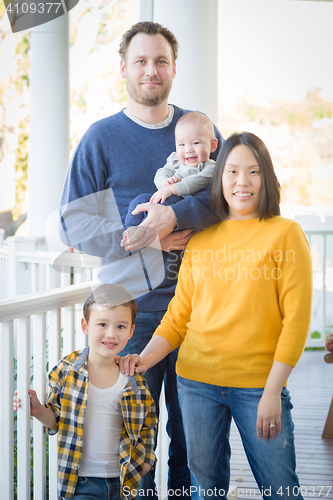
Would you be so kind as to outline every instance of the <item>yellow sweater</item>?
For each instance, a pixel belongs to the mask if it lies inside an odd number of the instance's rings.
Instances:
[[[312,272],[311,260],[308,242],[299,224],[291,220],[277,216],[260,222],[258,218],[238,221],[230,220],[216,224],[192,237],[184,254],[175,295],[162,321],[154,334],[166,338],[174,349],[181,344],[175,371],[182,377],[201,382],[223,386],[251,388],[264,387],[274,359],[294,367],[301,355],[308,335],[311,314]]]

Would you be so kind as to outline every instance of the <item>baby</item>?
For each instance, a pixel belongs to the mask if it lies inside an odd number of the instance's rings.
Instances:
[[[138,204],[147,202],[164,203],[166,199],[174,195],[182,197],[196,193],[208,187],[215,167],[215,161],[210,159],[210,154],[216,150],[218,142],[215,136],[213,124],[208,117],[201,113],[197,112],[189,112],[181,117],[178,121],[175,130],[175,134],[176,152],[173,152],[168,158],[165,166],[157,170],[154,180],[155,185],[158,189],[153,195],[143,194],[138,196],[130,203],[125,223],[126,228],[139,225],[145,217],[145,211],[133,216],[132,212]],[[168,204],[179,201],[179,197],[168,200]]]

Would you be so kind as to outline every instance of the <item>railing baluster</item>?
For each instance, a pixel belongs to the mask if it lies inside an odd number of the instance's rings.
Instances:
[[[75,306],[70,306],[62,308],[62,323],[63,329],[62,333],[63,343],[62,357],[69,354],[75,350]]]
[[[33,386],[40,400],[44,405],[46,392],[45,387],[46,378],[45,376],[46,362],[46,313],[33,316],[33,347],[34,353]],[[34,472],[34,500],[46,500],[46,440],[41,423],[37,420],[33,418],[33,434],[34,452],[33,456]]]
[[[18,489],[18,500],[27,500],[30,496],[30,399],[28,393],[30,385],[30,317],[18,318],[17,329],[17,386],[18,394],[21,400],[21,407],[18,412],[17,417],[17,463],[18,469],[17,473]]]
[[[38,290],[38,281],[37,270],[38,264],[36,263],[32,263],[30,264],[31,268],[31,293],[36,293]]]
[[[325,342],[326,334],[327,323],[326,312],[326,274],[327,252],[327,236],[325,233],[323,236],[323,285],[322,283],[323,291],[323,309],[322,307],[323,313],[323,327],[322,338],[323,342]]]
[[[83,304],[76,304],[75,307],[75,322],[76,336],[75,349],[84,349],[88,344],[88,338],[87,336],[83,334],[81,326],[81,320],[83,316]]]
[[[13,396],[13,321],[9,321],[0,324],[0,351],[1,355],[0,372],[1,376],[0,381],[1,420],[0,433],[0,444],[1,448],[0,465],[0,473],[1,495],[3,499],[9,500],[13,500],[14,496],[13,477],[14,479],[14,463],[13,414],[12,406]]]
[[[49,369],[51,370],[59,360],[61,356],[61,309],[49,311],[49,333],[48,337],[49,343]],[[49,436],[49,500],[57,500],[57,440],[58,436]]]
[[[48,265],[45,265],[45,269],[46,285],[45,289],[48,290],[52,289],[53,287],[52,280],[51,269],[52,269],[50,265],[46,264]]]
[[[46,265],[44,264],[39,264],[39,268],[38,279],[39,279],[38,290],[39,291],[47,290],[46,275]]]
[[[70,272],[63,272],[62,271],[60,280],[61,284],[61,287],[69,286],[70,285],[71,277]]]

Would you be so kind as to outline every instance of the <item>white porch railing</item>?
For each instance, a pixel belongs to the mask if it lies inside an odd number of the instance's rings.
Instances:
[[[69,263],[67,272],[59,272],[54,266],[54,262],[58,255],[41,249],[45,241],[37,238],[27,237],[9,237],[4,241],[0,247],[0,300],[5,298],[18,296],[70,285],[86,282],[97,278],[96,271],[99,264],[99,258],[85,255],[83,264],[78,255],[72,256],[76,258],[75,267]]]
[[[313,266],[313,298],[312,315],[310,331],[306,347],[324,347],[326,334],[329,330],[333,330],[333,231],[321,229],[319,230],[305,230],[311,247]]]
[[[73,261],[69,261],[67,268],[72,272],[60,272],[53,266],[57,255],[40,249],[42,242],[36,238],[18,237],[11,237],[4,241],[0,249],[0,300],[11,297],[67,286],[71,284],[78,284],[97,279],[97,267],[100,260],[96,257],[84,256],[84,264],[80,259],[80,254],[72,255]],[[333,323],[333,230],[319,230],[306,230],[313,256],[314,280],[314,287],[312,319],[309,337],[307,343],[307,347],[325,347],[325,336],[327,331]]]
[[[39,422],[30,418],[28,388],[35,389],[41,400],[46,399],[47,372],[63,355],[86,346],[87,337],[81,334],[80,322],[82,315],[82,305],[94,282],[81,284],[1,301],[0,306],[0,356],[1,362],[0,377],[0,447],[1,451],[0,468],[1,487],[0,492],[0,500],[13,500],[15,487],[18,500],[47,500],[57,500],[57,436],[49,437],[48,471],[49,481],[49,495],[46,494],[46,437]],[[158,452],[158,464],[156,482],[163,490],[167,487],[167,455],[168,441],[165,431],[165,408],[163,404],[161,408]],[[14,391],[16,386],[23,404],[17,414],[17,427],[16,440],[14,436],[15,424],[15,416],[12,408]],[[33,467],[31,467],[31,440],[33,440]],[[14,453],[15,440],[17,444],[17,453]],[[17,478],[14,485],[14,470]]]

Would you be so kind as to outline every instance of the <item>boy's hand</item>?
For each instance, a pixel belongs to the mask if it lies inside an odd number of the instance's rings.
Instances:
[[[146,463],[144,463],[143,472],[142,476],[146,475],[152,468],[152,466],[150,464]]]
[[[148,369],[138,354],[127,354],[125,357],[116,356],[115,361],[119,366],[121,373],[127,376],[131,375],[131,377],[135,373],[139,373],[144,374]]]
[[[40,417],[44,409],[44,407],[40,402],[37,396],[36,391],[32,390],[28,390],[28,392],[30,399],[30,415],[37,418]],[[13,407],[14,411],[17,411],[21,406],[21,401],[19,397],[17,395],[17,391],[15,391],[15,395],[13,399]]]

